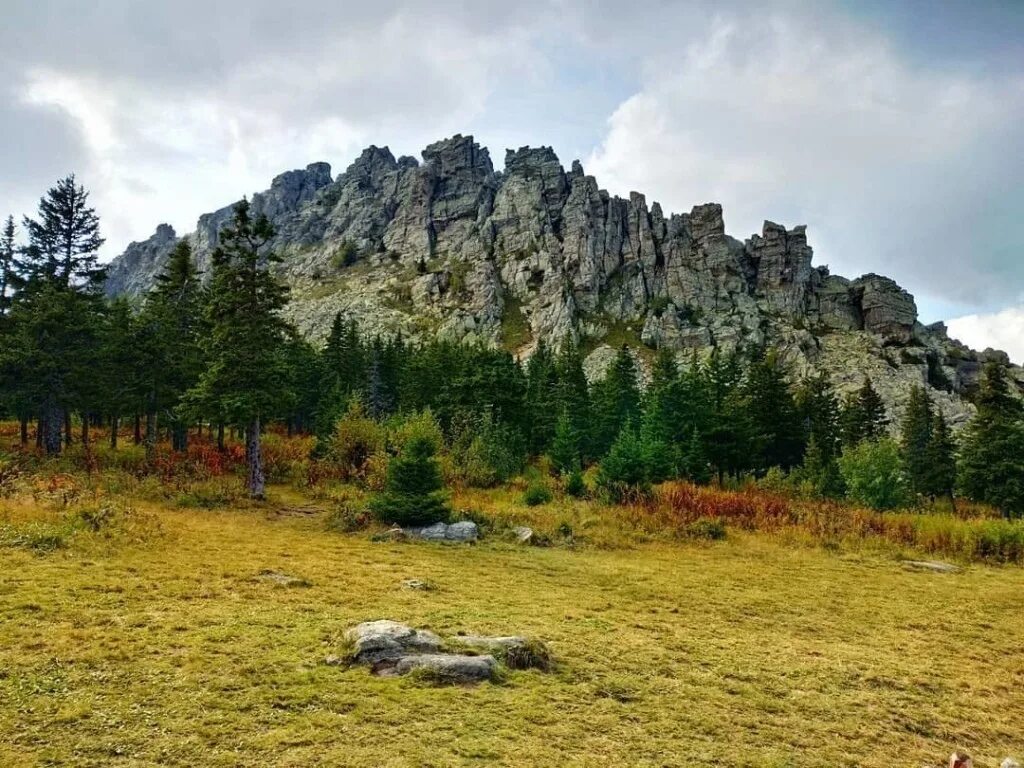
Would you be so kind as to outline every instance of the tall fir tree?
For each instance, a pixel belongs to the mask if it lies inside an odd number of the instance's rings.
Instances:
[[[265,477],[262,458],[261,435],[264,420],[281,408],[282,392],[286,390],[287,376],[283,346],[289,326],[280,314],[288,301],[288,289],[269,268],[280,258],[266,247],[275,232],[265,215],[253,216],[250,204],[244,200],[235,206],[232,223],[220,232],[220,246],[213,252],[213,268],[206,307],[207,335],[202,345],[207,364],[189,398],[193,408],[223,415],[230,422],[244,425],[246,442],[247,488],[253,499],[265,496]]]
[[[631,423],[635,426],[639,420],[640,410],[640,395],[635,361],[629,347],[623,346],[618,352],[614,361],[604,376],[595,386],[593,395],[594,429],[592,436],[596,454],[603,456],[610,448],[626,425]]]
[[[803,429],[795,401],[788,384],[786,371],[777,353],[773,350],[768,350],[752,363],[748,369],[743,388],[751,453],[751,467],[757,473],[763,473],[773,466],[787,470],[799,464],[802,458],[804,447]]]
[[[13,217],[8,215],[0,236],[0,319],[6,315],[13,301],[13,296],[22,283],[21,272],[16,241],[16,230]]]
[[[5,352],[5,365],[22,372],[17,389],[19,401],[32,404],[31,409],[39,415],[43,448],[51,455],[60,453],[62,441],[62,429],[68,421],[68,414],[85,400],[95,400],[95,377],[89,376],[89,367],[96,357],[102,305],[99,294],[104,272],[98,265],[97,249],[105,242],[99,233],[99,220],[93,208],[88,206],[88,193],[69,176],[50,189],[40,200],[37,219],[25,218],[24,225],[29,241],[21,260],[23,287],[10,313],[13,328],[9,347]]]
[[[923,386],[915,385],[911,389],[906,409],[900,425],[900,442],[903,459],[904,469],[909,487],[912,493],[924,496],[930,495],[930,462],[929,447],[931,443],[934,418],[932,404]]]
[[[1010,392],[1011,385],[1004,368],[996,362],[988,362],[985,367],[977,399],[977,413],[965,431],[961,447],[959,467],[959,486],[965,495],[977,501],[988,503],[1000,509],[1005,516],[1016,517],[1024,515],[1024,406],[1019,398]]]
[[[853,446],[865,440],[877,440],[885,435],[889,421],[885,405],[870,379],[865,376],[863,383],[859,390],[847,396],[840,415],[841,429],[844,445]]]
[[[940,497],[947,498],[955,511],[956,507],[954,494],[957,474],[956,443],[941,409],[936,409],[932,424],[930,439],[926,451],[926,459],[925,492],[933,498]]]

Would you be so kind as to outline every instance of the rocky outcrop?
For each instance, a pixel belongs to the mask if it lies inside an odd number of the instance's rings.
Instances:
[[[326,162],[282,174],[252,200],[254,209],[269,216],[277,232],[273,246],[284,258],[279,268],[292,286],[291,319],[314,340],[324,337],[336,312],[357,319],[370,333],[401,333],[413,338],[436,335],[505,346],[526,354],[541,337],[555,343],[566,337],[598,344],[608,335],[639,345],[680,350],[775,345],[799,371],[825,367],[840,387],[858,386],[866,369],[893,383],[883,394],[895,409],[912,382],[928,384],[959,421],[970,409],[957,397],[976,383],[982,364],[999,353],[976,353],[947,337],[944,327],[920,325],[913,297],[888,278],[870,274],[851,281],[815,266],[805,227],[764,222],[761,232],[742,242],[727,234],[722,206],[710,202],[673,215],[635,191],[626,199],[610,195],[575,161],[567,172],[550,147],[508,149],[502,171],[495,171],[488,151],[468,136],[457,135],[424,148],[421,162],[371,145],[335,180]],[[113,295],[141,296],[153,284],[177,238],[164,224],[150,240],[133,244],[112,264],[106,290]],[[230,206],[200,217],[191,239],[200,268],[206,269],[220,230],[232,215]]]

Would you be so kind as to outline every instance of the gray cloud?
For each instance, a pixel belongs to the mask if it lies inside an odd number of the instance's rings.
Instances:
[[[323,159],[340,169],[368,143],[390,144],[397,153],[415,153],[428,142],[456,132],[473,132],[500,158],[504,146],[553,144],[566,163],[578,155],[613,193],[638,189],[678,211],[711,199],[723,202],[730,231],[746,236],[766,218],[807,225],[820,260],[850,274],[871,270],[893,274],[929,306],[982,312],[1018,299],[1024,279],[1021,249],[1024,65],[1019,55],[1024,18],[1006,5],[975,16],[972,36],[960,35],[964,14],[928,3],[927,35],[907,14],[873,2],[860,17],[855,4],[781,0],[777,2],[658,2],[638,9],[607,1],[454,2],[307,2],[298,7],[258,0],[139,2],[132,0],[14,0],[5,5],[5,24],[17,31],[0,52],[0,80],[10,89],[0,111],[0,212],[23,213],[57,176],[74,169],[93,191],[109,240],[108,257],[164,220],[187,230],[198,214],[261,188],[278,172]]]

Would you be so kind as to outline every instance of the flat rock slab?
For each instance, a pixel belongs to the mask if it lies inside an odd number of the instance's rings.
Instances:
[[[436,591],[437,587],[434,583],[426,580],[416,579],[406,579],[402,581],[402,586],[407,589],[418,591]]]
[[[412,537],[433,541],[458,542],[473,542],[479,538],[479,530],[477,525],[471,521],[461,521],[451,524],[439,523],[421,528],[408,528],[403,531]]]
[[[418,630],[403,624],[388,620],[379,620],[360,624],[348,631],[347,638],[353,645],[352,659],[355,663],[375,665],[397,662],[398,659],[413,653],[438,653],[442,646],[441,639],[435,634],[426,630]]]
[[[490,655],[470,656],[454,654],[420,654],[401,657],[393,667],[393,674],[404,675],[415,671],[419,671],[439,683],[452,684],[465,684],[476,683],[493,679],[497,666],[496,660]]]
[[[928,571],[938,573],[955,573],[960,572],[961,568],[955,565],[938,561],[904,561],[904,567],[911,570]]]

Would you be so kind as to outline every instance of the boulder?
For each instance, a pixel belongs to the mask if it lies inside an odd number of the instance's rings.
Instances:
[[[973,760],[969,755],[958,751],[951,754],[949,761],[949,768],[973,768]]]
[[[462,521],[450,524],[440,522],[426,527],[405,529],[406,533],[413,537],[433,541],[458,542],[472,542],[477,540],[479,536],[478,526],[473,521]]]
[[[534,532],[532,528],[525,526],[516,526],[512,532],[516,541],[521,544],[529,544],[533,542],[534,538]]]
[[[903,562],[906,569],[928,571],[938,573],[956,573],[961,570],[958,566],[948,563],[937,561],[917,561],[909,560]]]
[[[440,651],[442,646],[440,638],[435,634],[426,630],[419,630],[388,619],[361,623],[347,632],[347,638],[353,645],[351,658],[354,663],[375,665],[394,664],[402,657],[412,653],[435,653]]]
[[[1007,757],[1000,763],[1000,768],[1021,768],[1021,765],[1018,761],[1011,757]]]
[[[436,682],[448,684],[467,684],[485,681],[493,678],[497,667],[497,662],[491,655],[472,656],[453,654],[429,653],[404,656],[398,659],[392,670],[393,674],[404,675],[414,671],[420,671]]]

